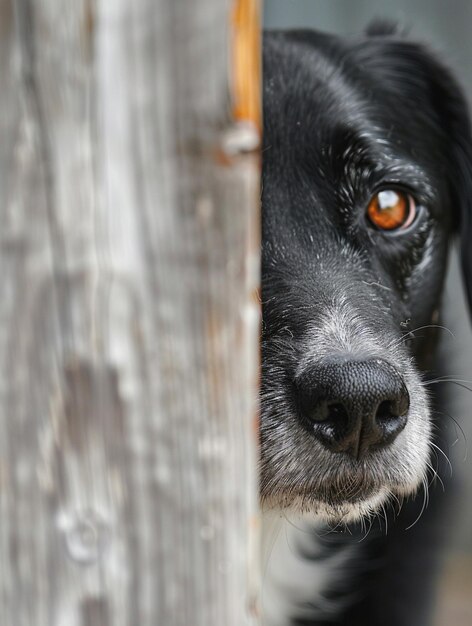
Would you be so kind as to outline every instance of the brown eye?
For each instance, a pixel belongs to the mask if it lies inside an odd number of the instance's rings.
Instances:
[[[402,191],[387,189],[381,191],[374,196],[370,201],[367,209],[367,213],[370,220],[378,229],[390,231],[398,229],[404,229],[411,225],[416,215],[416,204],[413,198],[408,194]]]

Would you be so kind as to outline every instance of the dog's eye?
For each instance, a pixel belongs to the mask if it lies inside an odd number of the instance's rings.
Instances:
[[[370,200],[367,210],[367,215],[370,220],[378,229],[383,230],[390,231],[407,228],[414,220],[416,213],[416,204],[411,195],[399,190],[386,189],[379,192]]]

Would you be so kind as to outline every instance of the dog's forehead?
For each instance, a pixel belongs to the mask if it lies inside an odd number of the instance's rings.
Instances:
[[[339,126],[351,129],[352,135],[369,140],[372,147],[376,142],[382,152],[406,151],[415,143],[415,137],[421,136],[421,146],[426,152],[434,151],[441,133],[431,95],[422,77],[416,77],[414,67],[407,73],[400,48],[398,52],[399,69],[395,69],[395,56],[389,47],[384,59],[385,73],[378,57],[382,57],[381,45],[366,38],[354,42],[313,31],[284,32],[266,33],[264,41],[264,81],[263,90],[265,129],[266,135],[281,141],[307,138],[311,141],[333,144],[333,138],[340,137]],[[370,55],[377,57],[370,61]]]
[[[266,33],[264,40],[264,105],[276,113],[280,105],[293,107],[289,112],[294,113],[300,110],[301,99],[305,102],[324,102],[324,109],[341,107],[354,113],[366,104],[355,87],[346,80],[343,64],[343,58],[346,54],[346,50],[340,49],[331,40],[315,32],[311,33],[312,37],[307,41],[288,32],[286,33]]]

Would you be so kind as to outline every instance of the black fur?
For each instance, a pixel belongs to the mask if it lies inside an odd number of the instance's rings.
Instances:
[[[346,566],[356,573],[336,581],[325,593],[340,598],[339,611],[326,615],[316,606],[310,619],[309,597],[301,620],[295,610],[286,623],[403,626],[429,624],[432,610],[431,594],[440,544],[438,521],[445,503],[436,484],[431,489],[431,504],[413,529],[405,530],[421,514],[427,485],[418,478],[423,462],[433,464],[429,445],[441,443],[441,423],[436,423],[425,399],[427,378],[434,366],[442,290],[449,246],[454,234],[460,233],[465,281],[472,304],[472,142],[466,102],[452,74],[426,47],[409,40],[391,24],[376,23],[360,38],[346,39],[306,30],[267,33],[264,40],[264,114],[262,262],[263,333],[262,352],[261,492],[266,508],[296,508],[334,524],[351,520],[350,532],[337,537],[336,542],[361,546]],[[345,453],[328,449],[307,425],[300,397],[313,391],[314,403],[319,394],[319,370],[335,358],[343,361],[386,360],[405,382],[411,400],[407,426],[393,443],[354,459]],[[419,208],[415,222],[404,232],[383,233],[375,229],[366,218],[366,206],[377,191],[394,188],[410,193]],[[364,502],[385,488],[394,496],[373,507],[416,493],[397,515],[388,510],[389,532],[373,530],[359,545]],[[347,588],[352,601],[343,609]]]

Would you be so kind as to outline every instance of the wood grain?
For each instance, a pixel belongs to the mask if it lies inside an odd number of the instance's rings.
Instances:
[[[244,151],[248,136],[232,122],[228,74],[230,3],[219,0],[62,0],[19,0],[14,4],[0,0],[0,207],[2,227],[0,231],[0,359],[0,623],[21,626],[238,626],[256,623],[251,607],[257,575],[249,530],[257,519],[254,420],[257,410],[259,311],[252,295],[259,282],[258,154]]]

